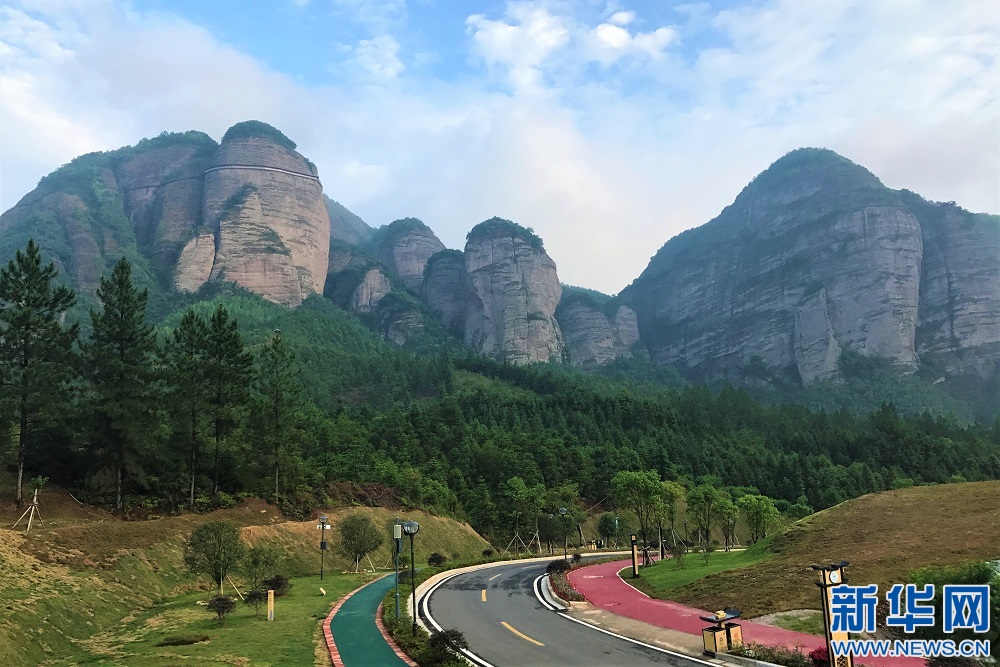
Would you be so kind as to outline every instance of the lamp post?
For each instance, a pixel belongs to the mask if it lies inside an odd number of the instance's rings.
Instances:
[[[564,560],[568,559],[567,550],[568,532],[568,528],[566,522],[567,508],[563,507],[559,507],[558,511],[561,517],[561,521],[563,525],[564,531]]]
[[[394,518],[393,531],[394,547],[393,554],[394,558],[395,580],[395,618],[398,619],[400,611],[399,588],[399,556],[402,546],[402,525],[398,517]]]
[[[417,630],[417,613],[415,571],[414,546],[414,536],[419,531],[420,527],[418,523],[414,521],[407,521],[402,526],[402,531],[410,537],[411,553],[411,585],[413,589],[412,600],[412,611],[413,615],[412,634],[416,636]]]
[[[325,539],[325,531],[328,526],[328,518],[325,514],[321,514],[319,518],[320,523],[316,528],[321,530],[321,540],[320,544],[321,556],[320,580],[324,579],[325,551],[327,550],[327,543]]]

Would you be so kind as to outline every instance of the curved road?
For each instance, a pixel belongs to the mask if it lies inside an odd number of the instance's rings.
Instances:
[[[471,651],[486,664],[498,667],[504,666],[625,665],[665,664],[677,667],[704,667],[705,662],[661,650],[602,632],[543,605],[535,593],[535,580],[545,573],[547,561],[494,567],[456,575],[435,587],[421,601],[421,611],[428,611],[434,623],[444,628],[460,630],[465,636]]]

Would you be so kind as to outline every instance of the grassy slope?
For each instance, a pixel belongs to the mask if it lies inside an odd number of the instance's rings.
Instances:
[[[714,574],[672,590],[670,599],[706,609],[720,609],[729,605],[741,609],[746,617],[786,610],[819,607],[815,573],[809,567],[814,563],[847,560],[852,564],[847,568],[849,582],[859,584],[878,583],[881,590],[892,583],[905,582],[908,572],[926,566],[949,565],[1000,558],[1000,481],[917,487],[873,494],[846,502],[797,522],[770,541],[770,558],[748,566]],[[698,555],[692,555],[688,562],[695,563]]]
[[[204,597],[208,582],[191,577],[182,566],[183,541],[193,528],[206,521],[224,519],[242,526],[246,541],[275,540],[286,551],[285,573],[296,575],[319,573],[318,534],[315,521],[291,522],[276,514],[273,507],[257,501],[206,515],[186,515],[141,522],[120,522],[101,512],[75,506],[63,493],[43,493],[40,498],[44,522],[29,533],[0,529],[0,655],[17,657],[9,665],[74,664],[162,664],[151,659],[166,652],[195,656],[184,664],[305,664],[284,656],[286,650],[313,652],[313,630],[340,590],[353,589],[359,577],[335,574],[349,566],[346,560],[329,551],[325,566],[331,577],[326,599],[306,579],[293,590],[290,625],[275,624],[276,639],[266,642],[256,641],[259,629],[247,628],[249,611],[239,610],[231,632],[213,629],[207,612],[193,602]],[[471,559],[489,545],[466,525],[414,511],[399,514],[420,521],[422,528],[416,542],[418,563],[432,551]],[[152,648],[163,636],[180,631],[215,635],[218,640],[190,647]],[[328,509],[332,525],[351,510],[366,514],[387,527],[396,512],[379,508]],[[387,543],[371,559],[379,568],[389,559]],[[0,513],[7,526],[20,514],[5,506]],[[115,656],[146,656],[122,663]],[[216,661],[224,653],[229,662]],[[337,536],[327,532],[329,542]]]

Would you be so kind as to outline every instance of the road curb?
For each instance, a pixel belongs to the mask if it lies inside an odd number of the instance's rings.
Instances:
[[[375,617],[376,625],[383,638],[397,656],[404,662],[411,667],[418,667],[420,666],[409,657],[396,643],[393,638],[388,632],[384,626],[382,620],[383,604],[380,602],[377,608]]]

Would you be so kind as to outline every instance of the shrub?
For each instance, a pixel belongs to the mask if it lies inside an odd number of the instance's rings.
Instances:
[[[546,571],[549,575],[561,572],[568,572],[572,567],[568,561],[563,559],[551,561],[546,568]]]
[[[274,590],[276,598],[286,595],[291,586],[288,576],[279,573],[270,578],[262,582],[262,587],[265,592],[269,589]]]
[[[224,625],[224,617],[235,609],[236,605],[235,601],[228,596],[222,595],[217,595],[210,599],[207,606],[208,610],[217,614],[220,625]]]
[[[484,549],[482,552],[482,556],[486,558],[493,556],[494,552],[492,549]]]
[[[582,555],[578,552],[573,554],[572,558],[572,562],[574,565],[580,563],[582,559]]]
[[[445,556],[437,552],[432,552],[429,557],[427,561],[429,566],[434,567],[439,567],[444,564],[448,560]]]
[[[736,655],[740,655],[762,661],[789,667],[814,667],[811,659],[799,651],[777,646],[767,646],[755,643],[733,648],[731,652]]]
[[[468,649],[468,643],[464,636],[459,630],[449,629],[432,634],[428,642],[431,651],[438,662],[443,662],[449,658],[453,657],[461,659],[461,649]]]
[[[822,665],[829,664],[829,654],[827,646],[823,645],[818,647],[809,653],[809,658],[817,665]]]

